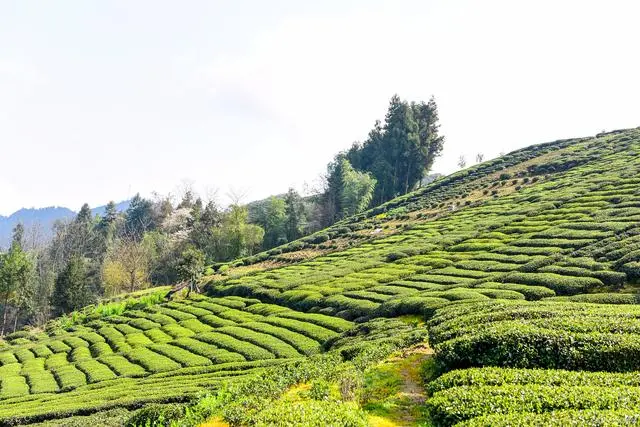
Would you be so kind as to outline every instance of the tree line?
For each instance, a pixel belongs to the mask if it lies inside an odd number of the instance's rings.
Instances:
[[[303,197],[292,188],[285,194],[246,205],[237,197],[224,209],[214,200],[204,200],[188,188],[176,204],[169,196],[155,196],[152,200],[135,194],[125,212],[117,212],[115,202],[108,203],[103,214],[94,216],[86,203],[73,219],[55,223],[53,239],[47,244],[26,247],[24,226],[18,225],[14,230],[11,246],[0,257],[0,307],[2,311],[0,336],[25,324],[41,325],[53,316],[72,311],[96,302],[102,297],[135,291],[153,285],[172,284],[182,280],[195,281],[205,270],[205,266],[247,256],[292,241],[330,225],[337,221],[412,190],[419,185],[442,150],[444,139],[439,133],[437,106],[433,98],[426,103],[408,103],[395,96],[391,99],[384,123],[377,121],[364,142],[355,142],[349,150],[337,154],[327,167],[327,172],[322,178],[322,188],[314,195]]]
[[[439,132],[438,107],[433,97],[427,102],[406,102],[395,95],[391,98],[384,122],[376,121],[366,140],[362,142],[355,142],[349,150],[339,153],[328,166],[323,202],[325,226],[343,218],[380,204],[415,189],[430,170],[436,158],[441,154],[445,139]]]

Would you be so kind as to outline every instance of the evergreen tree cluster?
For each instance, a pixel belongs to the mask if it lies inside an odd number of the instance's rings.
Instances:
[[[373,205],[378,205],[413,190],[430,171],[436,158],[441,154],[445,139],[439,132],[439,121],[437,105],[433,97],[427,102],[407,102],[394,95],[390,101],[384,123],[377,121],[364,142],[355,142],[349,150],[338,154],[328,167],[324,197],[324,225],[328,225],[342,218],[362,211]]]

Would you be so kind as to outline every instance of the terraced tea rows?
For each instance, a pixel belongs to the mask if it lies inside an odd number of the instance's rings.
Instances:
[[[44,335],[18,334],[0,355],[0,420],[10,423],[88,413],[115,407],[135,407],[144,403],[180,401],[243,378],[257,378],[273,371],[272,365],[301,360],[327,349],[323,356],[365,367],[378,349],[389,349],[424,338],[425,331],[396,319],[380,319],[407,314],[425,316],[439,378],[427,386],[432,395],[426,404],[436,425],[563,425],[636,423],[640,395],[637,374],[640,369],[640,308],[637,290],[640,264],[640,128],[583,139],[562,141],[528,148],[453,175],[406,196],[342,222],[323,232],[241,263],[278,258],[298,246],[321,256],[267,271],[257,266],[247,275],[216,276],[206,287],[209,296],[162,304],[90,321],[67,330]],[[224,416],[235,422],[260,399],[261,384],[253,383],[254,389],[240,389]],[[324,365],[295,378],[282,371],[272,388],[280,393],[302,379],[332,369]],[[370,341],[374,344],[360,356],[350,343]],[[404,334],[395,342],[393,334]]]
[[[212,283],[210,290],[217,295],[246,295],[291,307],[362,321],[372,317],[419,313],[430,317],[430,342],[436,351],[439,370],[445,372],[454,369],[488,366],[550,369],[528,374],[525,381],[506,374],[502,384],[454,384],[435,391],[428,404],[435,424],[510,425],[549,423],[583,425],[588,422],[603,425],[638,421],[632,410],[638,406],[638,385],[633,374],[625,376],[609,372],[637,372],[640,350],[638,313],[636,296],[634,287],[640,277],[640,145],[640,132],[636,130],[575,143],[555,155],[555,167],[543,167],[549,174],[537,175],[542,165],[531,165],[518,176],[504,177],[483,189],[476,188],[469,191],[494,193],[492,198],[475,200],[468,193],[466,202],[449,205],[449,212],[433,214],[434,204],[427,206],[428,193],[420,199],[418,215],[411,216],[408,205],[394,204],[394,214],[410,218],[393,234],[303,263],[273,271]],[[587,376],[580,371],[606,371],[588,377],[593,384],[574,380]],[[545,383],[547,378],[573,378],[557,384]],[[463,378],[466,371],[454,371]]]
[[[35,416],[52,411],[59,413],[72,412],[93,404],[101,406],[100,400],[111,395],[107,407],[151,401],[159,397],[163,399],[183,399],[205,389],[210,389],[226,378],[242,375],[264,366],[318,353],[324,342],[351,328],[351,322],[318,314],[306,314],[252,300],[231,297],[215,299],[199,298],[157,305],[143,310],[129,310],[122,316],[112,316],[76,327],[71,331],[41,338],[34,342],[19,337],[11,349],[0,352],[0,418],[18,415],[22,417]]]
[[[439,311],[430,322],[430,343],[435,346],[438,361],[442,369],[453,369],[474,366],[508,366],[538,368],[577,369],[593,371],[627,371],[640,370],[640,359],[629,356],[640,352],[640,306],[614,306],[572,303],[540,302],[534,303],[501,301],[503,302],[458,304]]]
[[[381,315],[390,316],[407,313],[424,313],[455,300],[469,299],[480,300],[493,298],[534,300],[559,295],[572,295],[601,290],[614,291],[638,276],[637,264],[640,254],[636,248],[640,237],[640,179],[633,174],[640,166],[639,156],[619,136],[578,143],[565,153],[569,163],[572,155],[581,156],[581,151],[594,152],[593,161],[539,180],[523,178],[516,181],[522,184],[518,191],[458,210],[432,221],[417,221],[397,234],[317,258],[313,261],[258,274],[211,284],[217,295],[246,295],[296,308],[353,319]]]

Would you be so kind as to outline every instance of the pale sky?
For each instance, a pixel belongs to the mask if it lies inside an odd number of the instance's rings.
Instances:
[[[185,180],[192,181],[199,192],[218,187],[222,196],[231,188],[247,193],[246,202],[314,182],[335,153],[366,137],[376,119],[383,119],[389,98],[396,92],[404,99],[420,101],[435,95],[446,140],[443,156],[435,163],[434,172],[452,172],[461,153],[471,161],[479,151],[489,158],[527,145],[568,137],[593,135],[603,130],[640,126],[640,1],[522,1],[390,0],[260,1],[0,0],[0,214],[6,215],[22,207],[64,206],[77,210],[84,201],[94,206],[131,197],[135,193],[170,193]]]

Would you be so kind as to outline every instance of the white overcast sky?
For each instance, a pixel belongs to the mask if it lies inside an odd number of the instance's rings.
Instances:
[[[194,182],[196,190],[219,188],[222,201],[230,187],[247,194],[247,201],[313,182],[334,154],[365,138],[376,119],[383,119],[389,98],[395,93],[408,100],[426,100],[434,94],[439,106],[443,134],[447,137],[443,156],[436,163],[434,171],[452,172],[461,153],[471,160],[479,150],[489,157],[534,143],[640,125],[640,1],[518,1],[394,0],[256,1],[0,0],[0,214],[6,215],[22,207],[65,206],[77,210],[84,201],[94,206],[131,197],[135,193],[172,193],[185,179]]]

